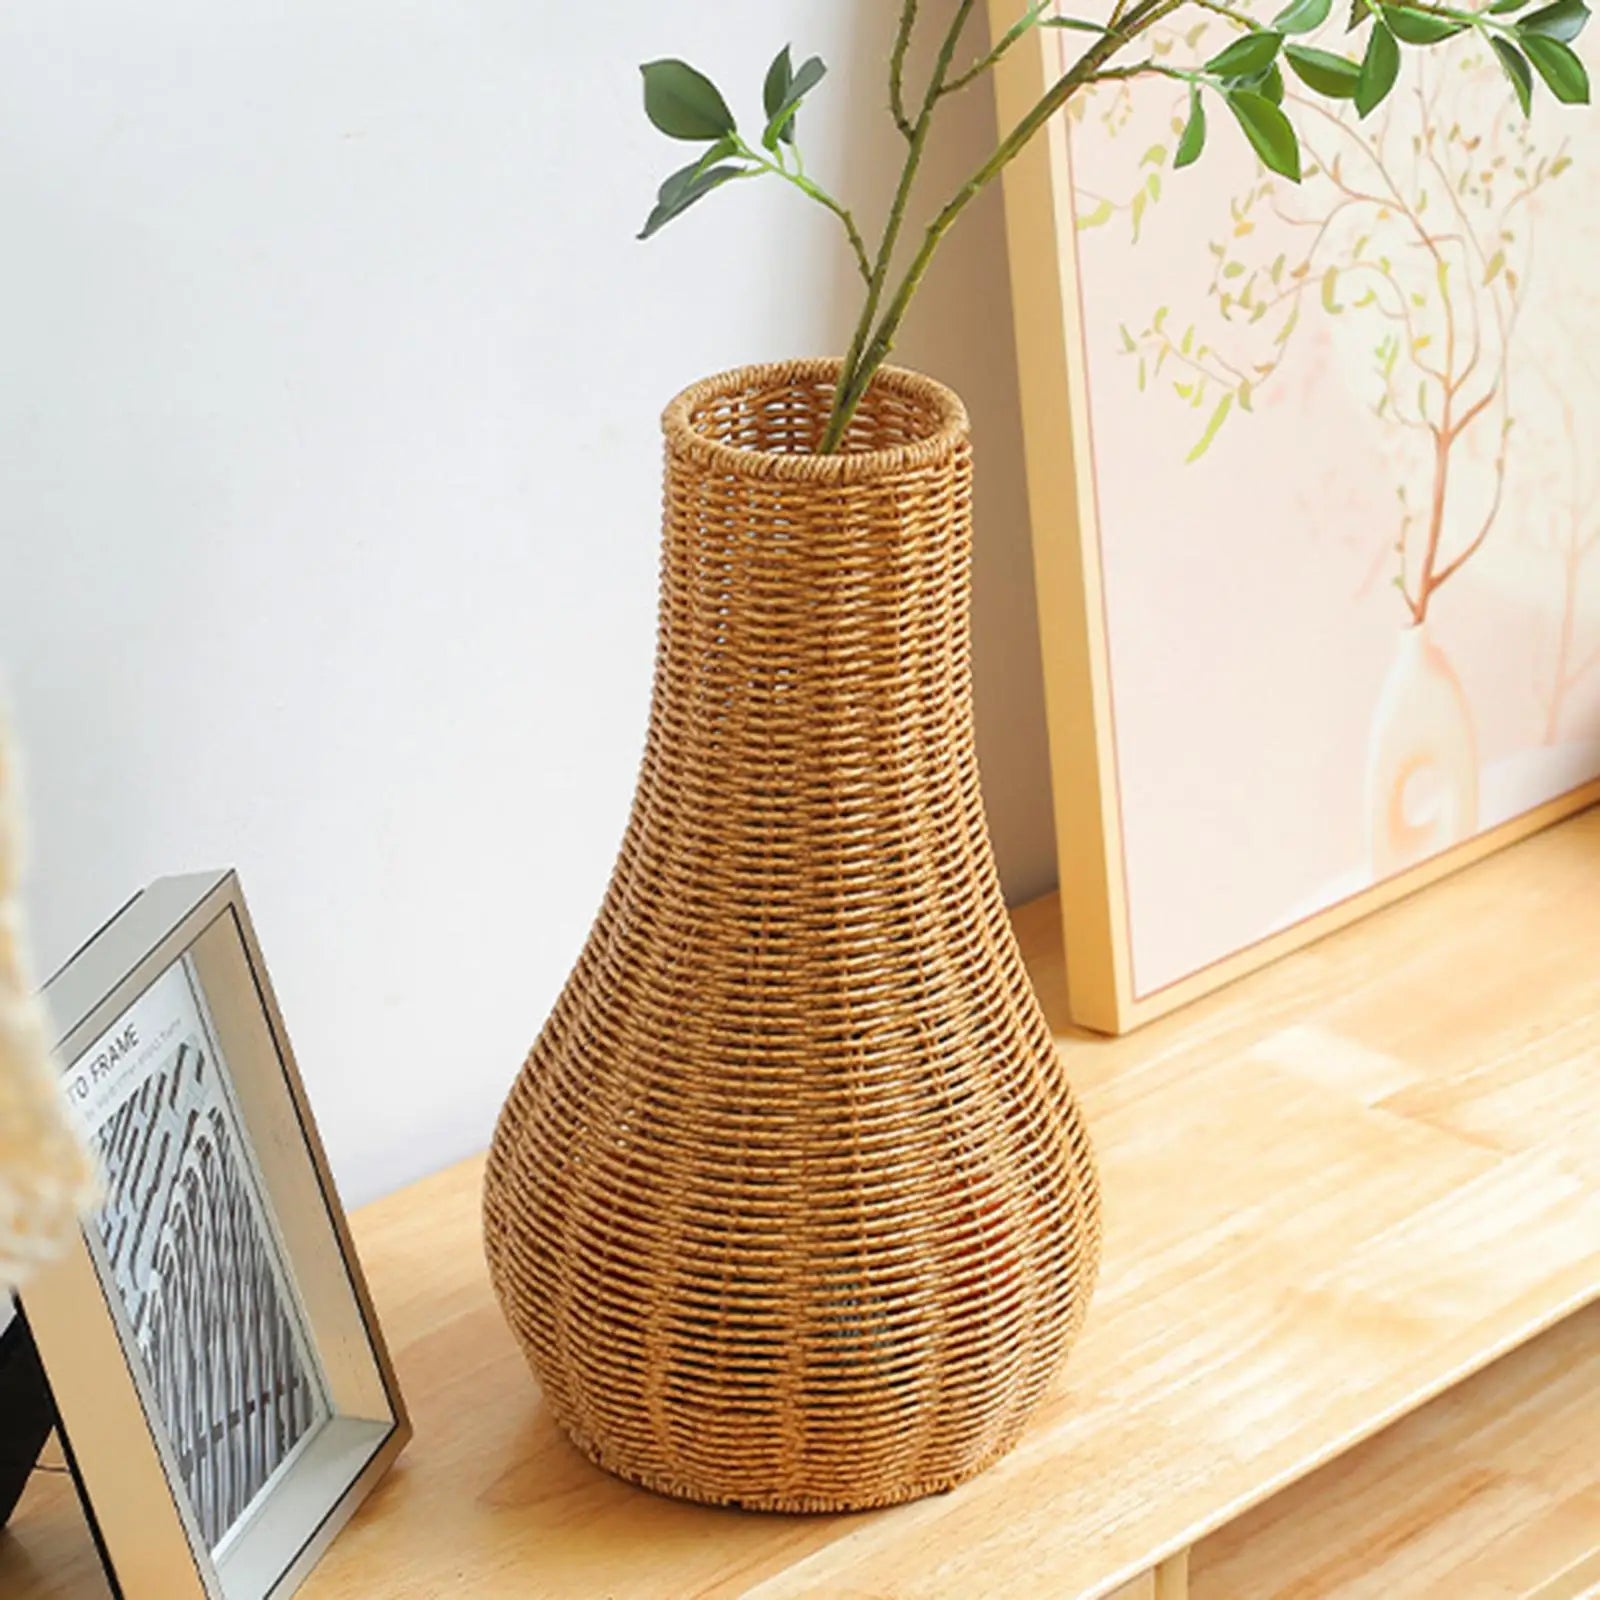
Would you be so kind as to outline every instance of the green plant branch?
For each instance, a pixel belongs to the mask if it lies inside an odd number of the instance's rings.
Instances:
[[[913,127],[905,108],[904,91],[904,75],[905,61],[914,29],[918,11],[918,0],[904,0],[890,59],[890,92],[891,112],[897,128],[909,142],[913,136]]]
[[[934,113],[964,27],[976,0],[961,0],[933,68],[916,121],[910,125],[907,155],[867,282],[867,294],[842,372],[852,373],[863,357],[873,321],[885,290],[912,193],[931,130]],[[837,395],[821,449],[827,454],[837,448],[850,419],[847,414],[835,429],[839,408]],[[902,30],[915,18],[918,0],[906,0],[901,22]],[[900,92],[903,115],[903,86]]]
[[[1052,0],[1033,0],[1028,8],[986,55],[965,72],[948,82],[941,93],[946,95],[957,93],[976,79],[997,66],[1015,44],[1033,28],[1052,4]]]
[[[949,0],[941,39],[920,97],[908,100],[906,71],[925,11],[920,0],[900,0],[889,60],[889,99],[894,125],[906,141],[905,158],[874,249],[870,251],[851,210],[808,176],[793,134],[796,111],[827,71],[818,56],[796,65],[787,44],[772,61],[761,88],[765,127],[757,149],[740,137],[735,116],[715,84],[680,59],[644,63],[645,114],[669,138],[704,146],[700,158],[665,178],[641,236],[647,238],[713,191],[737,179],[773,173],[833,214],[843,228],[866,289],[818,450],[842,449],[858,407],[894,347],[905,316],[944,238],[970,205],[1081,88],[1116,82],[1115,107],[1124,107],[1131,80],[1158,76],[1188,86],[1188,112],[1171,166],[1186,168],[1207,144],[1206,105],[1214,98],[1226,106],[1266,170],[1296,182],[1319,168],[1348,199],[1394,210],[1434,263],[1443,321],[1445,392],[1438,433],[1448,439],[1483,345],[1483,315],[1470,287],[1478,279],[1495,286],[1491,301],[1504,344],[1516,319],[1518,283],[1500,248],[1465,226],[1462,235],[1431,235],[1378,154],[1328,106],[1296,96],[1297,106],[1325,118],[1375,164],[1389,200],[1343,182],[1337,160],[1307,169],[1302,151],[1316,154],[1283,110],[1287,70],[1328,103],[1351,101],[1363,120],[1391,93],[1400,68],[1401,49],[1474,36],[1492,48],[1525,116],[1537,78],[1563,104],[1588,104],[1591,84],[1583,62],[1570,46],[1591,15],[1585,0],[1497,0],[1489,9],[1467,10],[1435,0],[1356,0],[1349,30],[1369,23],[1372,30],[1360,61],[1307,43],[1328,18],[1330,0],[1293,0],[1267,24],[1257,23],[1236,0],[1113,0],[1108,24],[1051,14],[1051,0],[1013,0],[1022,13],[961,71],[954,66],[977,0]],[[901,248],[938,105],[1001,65],[1022,40],[1046,27],[1077,29],[1097,36],[1055,80],[927,223],[915,248]],[[1163,61],[1173,44],[1160,35],[1148,40],[1145,59],[1120,63],[1115,59],[1165,18],[1191,4],[1245,31],[1199,64],[1186,67]],[[1422,343],[1398,283],[1389,284],[1400,298],[1391,310],[1374,290],[1362,302],[1405,324],[1412,363],[1439,382],[1442,373],[1416,357]],[[1464,216],[1463,197],[1496,203],[1502,188],[1489,170],[1445,187],[1458,216]],[[1440,151],[1417,141],[1412,166],[1445,175]],[[1506,207],[1507,212],[1540,188],[1549,163],[1541,161]],[[1149,200],[1161,197],[1158,174],[1132,202],[1135,233]],[[1251,277],[1239,302],[1255,322],[1267,312]],[[1454,290],[1472,312],[1471,357],[1460,371],[1466,335]],[[1437,540],[1423,569],[1418,607],[1426,608]],[[1204,447],[1225,415],[1231,393],[1209,424]],[[1183,35],[1191,51],[1206,31],[1202,24]],[[1431,106],[1419,84],[1418,95],[1425,123]],[[1281,257],[1270,276],[1278,288]],[[1029,69],[1043,72],[1043,52]],[[1325,221],[1310,254],[1328,233]]]
[[[1193,0],[1201,8],[1222,16],[1249,30],[1255,31],[1260,25],[1251,17],[1218,0]]]
[[[1142,0],[1119,29],[1105,34],[1087,49],[1026,114],[929,223],[920,246],[876,324],[877,298],[870,296],[841,376],[829,420],[819,447],[823,454],[839,449],[852,418],[875,374],[887,359],[910,304],[946,234],[973,199],[1014,159],[1051,117],[1079,90],[1101,76],[1111,58],[1140,32],[1188,0]],[[944,75],[937,68],[918,131],[923,137]],[[940,59],[944,71],[969,5],[962,6]],[[897,200],[897,211],[902,211],[910,186],[906,184]],[[879,269],[887,268],[888,251],[879,257]],[[890,226],[897,234],[899,217]]]
[[[1442,20],[1461,24],[1464,29],[1470,29],[1485,34],[1495,34],[1508,39],[1516,39],[1517,25],[1515,18],[1504,20],[1490,14],[1487,10],[1475,11],[1435,3],[1431,0],[1398,0],[1404,11],[1419,13]],[[1368,0],[1369,9],[1374,0]]]
[[[1170,67],[1151,58],[1142,62],[1122,67],[1109,67],[1096,74],[1093,81],[1097,82],[1130,80],[1143,76],[1157,75],[1190,83],[1203,81],[1205,75],[1198,71]]]
[[[864,240],[851,211],[825,190],[805,176],[798,149],[793,149],[797,165],[791,170],[784,162],[780,150],[774,152],[771,158],[752,148],[741,138],[734,136],[732,142],[738,155],[756,164],[756,168],[746,172],[741,176],[756,176],[762,171],[773,173],[834,215],[842,224],[856,260],[857,269],[864,281],[871,283],[872,266]]]
[[[871,263],[864,240],[850,210],[801,173],[785,174],[791,184],[835,215],[841,222],[856,260],[857,269],[864,282],[871,282]]]

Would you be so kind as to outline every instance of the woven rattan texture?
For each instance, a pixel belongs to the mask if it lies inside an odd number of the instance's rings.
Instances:
[[[1093,1285],[1099,1250],[1099,1193],[1083,1124],[1012,938],[986,833],[972,733],[968,620],[972,459],[960,401],[930,380],[893,370],[878,378],[841,456],[814,456],[837,368],[812,363],[743,370],[694,387],[668,408],[661,616],[653,710],[636,800],[612,883],[586,949],[509,1096],[490,1155],[485,1208],[487,1249],[498,1294],[557,1418],[592,1459],[619,1475],[683,1498],[772,1509],[825,1510],[887,1504],[955,1485],[1010,1447],[1068,1351]]]

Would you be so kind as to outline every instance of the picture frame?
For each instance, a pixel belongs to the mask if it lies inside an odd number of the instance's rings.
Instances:
[[[229,871],[161,879],[129,902],[45,987],[69,1102],[101,1164],[103,1198],[62,1260],[41,1272],[18,1299],[23,1321],[37,1348],[65,1449],[115,1593],[133,1600],[286,1600],[408,1442],[411,1427],[237,877]]]
[[[1166,774],[1146,737],[1137,791],[1147,799],[1142,836],[1130,840],[1125,766],[1133,743],[1125,724],[1128,705],[1151,678],[1148,670],[1134,691],[1117,680],[1113,662],[1113,634],[1158,627],[1154,616],[1170,621],[1171,609],[1147,605],[1144,593],[1131,606],[1124,591],[1121,606],[1108,581],[1108,561],[1116,553],[1105,541],[1129,532],[1126,518],[1114,529],[1105,524],[1096,475],[1108,459],[1126,463],[1132,451],[1107,449],[1112,423],[1125,420],[1125,411],[1112,418],[1095,383],[1111,370],[1115,358],[1103,359],[1106,343],[1118,332],[1118,323],[1106,316],[1105,283],[1113,277],[1101,255],[1098,299],[1085,279],[1085,237],[1103,252],[1111,227],[1085,234],[1114,210],[1106,200],[1098,214],[1084,215],[1087,188],[1079,189],[1073,161],[1083,155],[1067,116],[1057,116],[1006,169],[1004,195],[1047,711],[1070,1014],[1078,1026],[1115,1035],[1153,1020],[1508,845],[1600,800],[1600,768],[1588,733],[1589,748],[1576,750],[1559,782],[1546,783],[1542,790],[1525,783],[1527,801],[1511,804],[1500,795],[1487,805],[1480,798],[1498,777],[1502,792],[1509,792],[1503,765],[1498,774],[1468,728],[1458,760],[1470,791],[1471,826],[1439,831],[1437,836],[1388,860],[1380,849],[1370,851],[1371,871],[1326,872],[1314,891],[1283,896],[1290,908],[1281,915],[1262,917],[1255,929],[1217,941],[1215,948],[1185,962],[1169,962],[1157,976],[1146,981],[1137,970],[1134,922],[1143,915],[1146,934],[1164,911],[1158,895],[1147,895],[1139,908],[1129,883],[1148,885],[1170,870],[1180,829],[1148,821],[1165,804],[1168,824],[1186,803],[1219,814],[1249,785],[1251,752],[1240,765],[1238,747],[1219,747],[1210,760],[1211,787],[1196,801],[1183,780],[1209,758],[1194,753],[1197,735],[1180,710],[1168,713],[1168,723],[1177,725],[1189,741],[1189,764]],[[1035,28],[1020,38],[999,63],[995,77],[1001,129],[1013,127],[1056,79],[1062,66],[1061,52],[1084,36],[1066,30]],[[1177,219],[1146,250],[1141,272],[1169,271],[1163,250],[1185,233],[1198,236],[1197,248],[1206,247],[1205,212],[1196,196],[1194,173],[1166,170],[1171,148],[1165,119],[1154,134],[1130,115],[1127,162],[1151,140],[1144,161],[1155,157],[1153,168]],[[1522,625],[1527,593],[1557,566],[1556,552],[1529,548],[1506,553],[1488,581],[1478,580],[1482,594],[1494,589]],[[1185,833],[1186,890],[1167,899],[1200,905],[1225,899],[1231,892],[1222,851],[1215,862],[1199,861],[1208,844],[1197,828]],[[1452,537],[1446,529],[1448,576],[1483,542],[1463,532]],[[1014,0],[990,0],[991,23],[996,38],[1017,20]],[[1184,516],[1180,502],[1173,532],[1198,541],[1211,533],[1202,516]],[[1249,157],[1241,139],[1235,151],[1218,141],[1223,153],[1206,158],[1237,174]],[[1342,828],[1353,837],[1358,827],[1320,814],[1308,836],[1331,840]],[[1440,719],[1437,702],[1460,690],[1447,667],[1427,687],[1434,698],[1433,714]],[[1489,604],[1480,603],[1472,621],[1478,637],[1493,636],[1496,623]],[[1359,760],[1346,760],[1335,778],[1359,791],[1364,778]],[[1158,210],[1151,197],[1133,213],[1135,238],[1141,214],[1148,234]],[[1496,668],[1486,649],[1472,665],[1480,687]],[[1182,642],[1165,636],[1160,643],[1169,660],[1183,670]],[[1380,577],[1366,617],[1380,599],[1396,614],[1395,598]],[[1204,676],[1211,663],[1198,651],[1186,660],[1189,676]],[[1600,682],[1585,682],[1585,727],[1593,724],[1593,702]],[[1395,809],[1413,803],[1400,775],[1391,789]],[[1406,546],[1401,543],[1396,583],[1406,601]],[[1370,768],[1386,758],[1373,732],[1365,764]],[[1484,93],[1504,93],[1491,61]],[[1145,409],[1152,435],[1165,426],[1158,411]],[[1293,693],[1286,689],[1276,694],[1278,714],[1293,704]],[[1581,602],[1592,632],[1592,591],[1586,586]],[[1136,323],[1124,337],[1130,358],[1142,325]],[[1129,211],[1115,207],[1115,226],[1126,231]],[[1178,423],[1195,431],[1213,413],[1210,402],[1194,424]],[[1095,138],[1102,136],[1091,109],[1083,120]],[[1262,817],[1261,836],[1270,839],[1275,817]],[[1343,281],[1323,275],[1311,281],[1317,289]],[[1588,554],[1588,546],[1561,553],[1568,561]],[[1494,262],[1475,279],[1495,280]],[[1402,125],[1396,132],[1409,143],[1413,130]],[[1157,718],[1144,716],[1140,732],[1154,726]],[[1450,69],[1461,79],[1464,64],[1454,60]],[[1190,446],[1190,435],[1184,435],[1176,459]],[[1206,501],[1197,489],[1193,504],[1197,511]],[[1368,802],[1366,823],[1370,835],[1373,806]],[[1093,1],[1076,13],[1095,15]],[[1162,844],[1159,852],[1145,848],[1153,838]],[[1362,642],[1366,645],[1373,631],[1368,620]],[[1165,865],[1150,866],[1154,855],[1162,855]],[[1518,439],[1525,438],[1530,424],[1523,421]],[[1332,295],[1332,310],[1347,309]],[[1334,564],[1318,551],[1326,571]],[[1457,580],[1450,604],[1463,587]],[[1236,407],[1229,428],[1240,422]],[[1543,759],[1543,752],[1529,752],[1530,759]],[[1375,683],[1362,690],[1374,698]],[[1231,458],[1236,470],[1243,452]],[[1146,662],[1158,653],[1147,647]],[[1206,469],[1221,471],[1214,459]],[[1241,425],[1259,425],[1253,416]],[[1440,804],[1425,795],[1422,804]],[[1384,679],[1381,694],[1391,693]]]

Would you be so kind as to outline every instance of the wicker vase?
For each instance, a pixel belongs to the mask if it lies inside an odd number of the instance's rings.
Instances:
[[[651,725],[634,807],[610,889],[582,956],[507,1100],[489,1159],[485,1207],[487,1251],[501,1303],[557,1418],[591,1459],[624,1478],[687,1499],[765,1509],[834,1510],[891,1504],[954,1486],[1010,1448],[1060,1366],[1085,1313],[1100,1248],[1098,1188],[1083,1124],[1009,929],[983,816],[972,734],[968,626],[971,460],[965,410],[949,390],[906,371],[880,375],[840,455],[815,455],[838,365],[814,362],[737,371],[693,387],[668,407],[660,637]]]

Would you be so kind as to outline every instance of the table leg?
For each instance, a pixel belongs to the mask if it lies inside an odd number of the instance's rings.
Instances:
[[[1115,1592],[1108,1600],[1188,1600],[1188,1552],[1184,1551],[1164,1562],[1154,1569]]]

